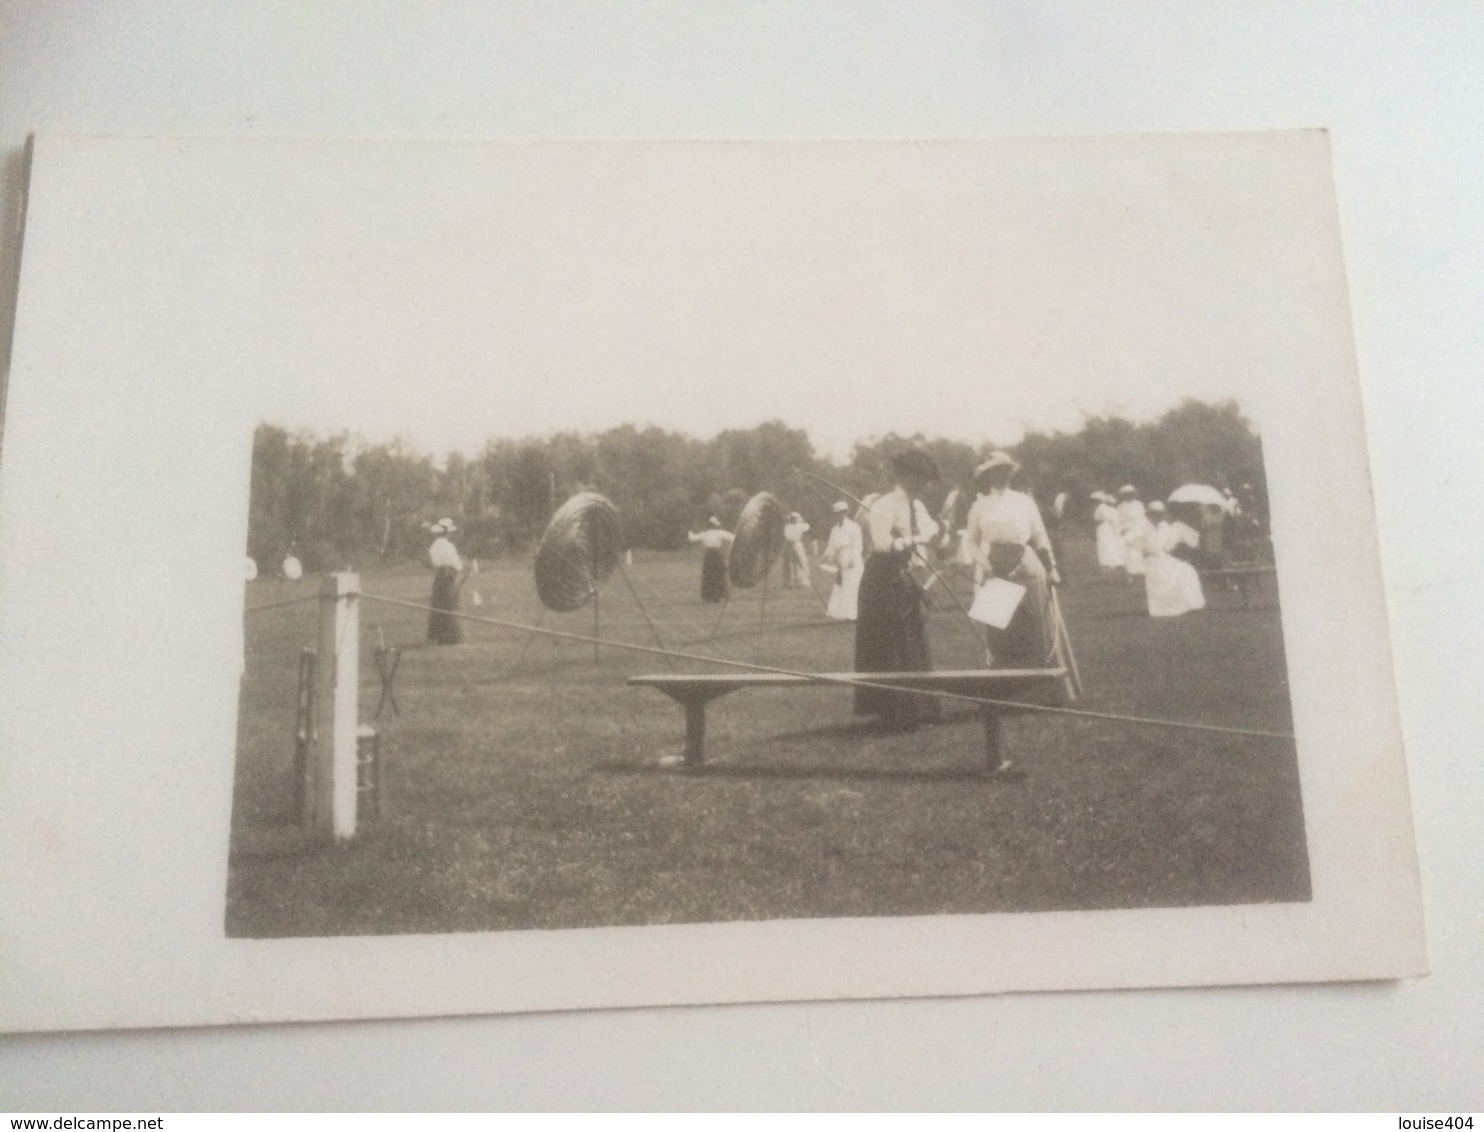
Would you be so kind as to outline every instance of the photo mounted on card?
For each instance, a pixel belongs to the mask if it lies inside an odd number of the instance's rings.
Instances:
[[[1315,132],[890,143],[457,143],[39,138],[32,145],[0,494],[0,707],[6,820],[0,826],[0,943],[9,977],[0,1022],[20,1030],[1405,977],[1425,970],[1420,903],[1327,137]]]

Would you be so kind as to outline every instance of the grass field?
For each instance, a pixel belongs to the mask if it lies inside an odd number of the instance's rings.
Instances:
[[[1065,717],[1018,716],[1005,725],[1006,748],[1026,774],[1016,782],[984,777],[983,736],[968,704],[945,703],[944,723],[906,735],[877,735],[852,715],[848,688],[744,690],[715,702],[708,711],[707,767],[686,773],[656,768],[657,759],[681,750],[683,714],[658,691],[624,686],[628,674],[671,671],[664,659],[496,628],[469,624],[464,645],[407,649],[396,684],[401,715],[380,718],[389,810],[342,847],[308,846],[296,828],[291,777],[297,652],[316,638],[313,602],[248,615],[226,906],[227,934],[246,937],[494,930],[740,920],[1166,906],[1307,900],[1310,886],[1293,743]],[[1080,545],[1066,552],[1073,570],[1062,595],[1087,692],[1081,708],[1287,732],[1291,725],[1277,601],[1271,590],[1249,611],[1230,595],[1212,593],[1208,610],[1164,623],[1146,618],[1138,585],[1084,568]],[[735,592],[708,647],[719,609],[698,601],[699,555],[639,553],[627,573],[654,628],[618,573],[606,585],[600,605],[603,638],[672,648],[807,671],[850,670],[853,626],[823,622],[821,601],[810,590],[770,591]],[[541,615],[527,563],[501,562],[470,578],[465,611],[585,635],[593,632],[593,610]],[[424,614],[363,600],[362,718],[375,713],[379,689],[370,649],[423,641]],[[938,667],[976,667],[980,656],[960,610],[940,594],[929,628]],[[365,592],[424,603],[430,575],[412,570],[362,575]],[[248,584],[248,607],[314,593],[317,582]],[[676,671],[703,671],[703,662],[675,662]]]

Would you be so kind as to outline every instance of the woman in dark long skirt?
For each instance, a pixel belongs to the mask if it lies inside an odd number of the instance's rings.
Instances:
[[[700,533],[688,532],[689,541],[701,543],[704,549],[700,588],[702,601],[709,603],[724,602],[728,596],[726,550],[734,537],[721,528],[719,519],[713,516],[708,519],[708,528]]]
[[[463,578],[463,564],[457,550],[448,537],[456,528],[450,519],[443,519],[431,528],[435,538],[429,549],[429,559],[434,571],[434,577],[428,625],[428,641],[440,645],[461,643],[463,638],[461,621],[455,616],[460,606],[460,591]]]
[[[929,545],[939,529],[919,497],[938,474],[936,465],[927,454],[911,449],[892,458],[894,489],[871,503],[866,513],[865,533],[868,552],[860,586],[855,644],[856,673],[931,671],[922,588],[908,571],[916,547]],[[877,716],[886,730],[905,730],[939,717],[938,699],[920,693],[857,686],[854,695],[854,713]]]

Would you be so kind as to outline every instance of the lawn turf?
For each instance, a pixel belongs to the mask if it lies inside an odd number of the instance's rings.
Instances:
[[[1019,716],[1005,724],[1006,747],[1026,774],[1016,782],[985,777],[982,734],[969,705],[944,701],[944,723],[906,735],[877,735],[851,713],[847,688],[746,689],[714,702],[708,712],[706,767],[686,772],[657,768],[659,758],[681,751],[683,713],[657,690],[625,686],[629,674],[726,668],[653,656],[471,623],[463,645],[424,648],[425,613],[362,600],[362,718],[374,715],[380,690],[370,650],[380,642],[407,647],[396,684],[400,715],[379,718],[388,810],[344,846],[311,846],[296,828],[291,784],[297,651],[315,643],[317,609],[312,602],[248,614],[226,905],[228,935],[252,937],[528,929],[789,918],[1092,909],[1308,900],[1310,886],[1293,743],[1068,717]],[[1099,574],[1076,553],[1063,599],[1087,694],[1079,706],[1100,711],[1282,731],[1292,730],[1276,596],[1271,589],[1248,611],[1233,594],[1212,593],[1208,610],[1163,622],[1145,617],[1138,582]],[[599,610],[603,638],[736,659],[812,672],[852,669],[852,625],[826,623],[815,591],[776,589],[735,592],[725,609],[698,600],[699,555],[643,553],[604,587]],[[594,610],[542,614],[526,562],[490,563],[465,586],[465,611],[582,635],[594,633]],[[960,608],[938,589],[929,628],[938,667],[974,667],[982,660]],[[425,603],[431,576],[414,570],[365,572],[365,592]],[[248,608],[316,592],[310,579],[248,584]]]

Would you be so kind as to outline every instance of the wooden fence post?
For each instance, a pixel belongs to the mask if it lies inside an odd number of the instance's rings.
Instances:
[[[320,840],[347,840],[355,835],[357,802],[357,745],[359,674],[359,576],[352,573],[338,573],[323,577],[319,593],[319,625],[314,697],[315,741],[305,824],[311,835]]]

